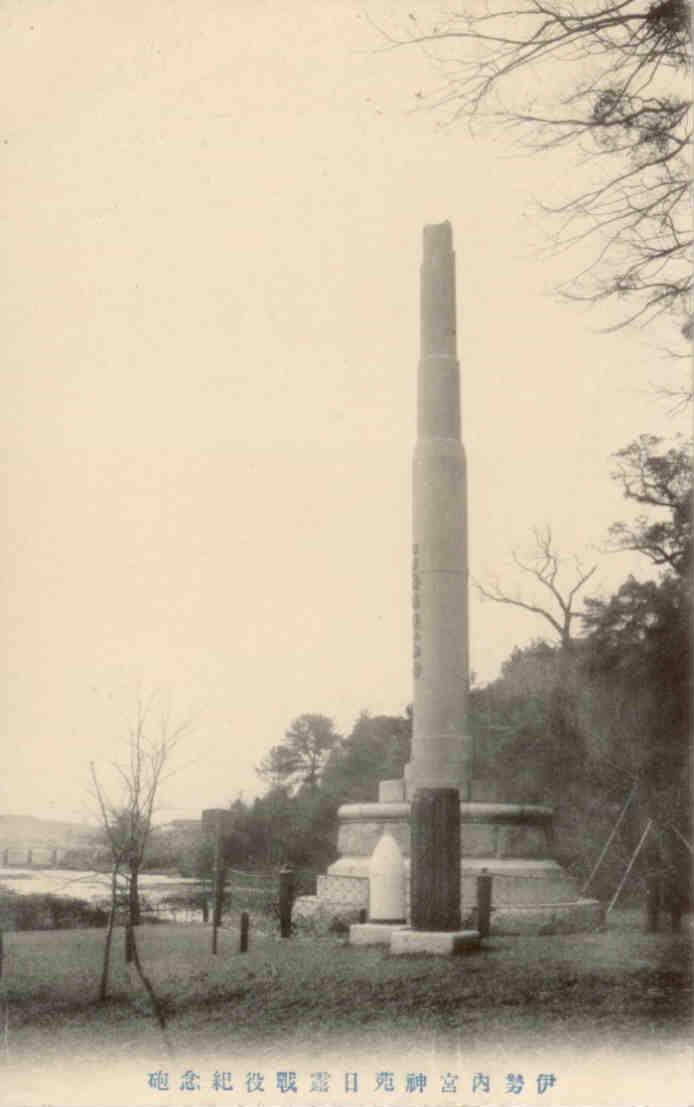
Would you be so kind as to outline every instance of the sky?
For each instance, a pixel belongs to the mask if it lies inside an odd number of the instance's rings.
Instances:
[[[439,79],[416,49],[386,50],[373,24],[397,27],[401,5],[340,0],[195,0],[125,0],[115,5],[66,0],[8,0],[1,10],[0,62],[9,92],[2,109],[5,368],[2,378],[6,688],[1,721],[5,749],[0,812],[69,819],[90,817],[89,762],[103,769],[122,754],[139,687],[192,727],[161,797],[160,818],[187,818],[263,789],[254,767],[299,713],[324,712],[347,734],[361,711],[400,714],[410,700],[410,470],[414,431],[421,226],[450,219],[456,248],[464,442],[468,453],[471,576],[520,588],[511,552],[529,553],[534,525],[550,525],[569,580],[574,554],[598,566],[592,594],[607,594],[642,563],[599,551],[610,523],[631,514],[611,476],[611,455],[642,432],[670,436],[688,427],[652,391],[676,372],[662,355],[670,330],[602,332],[616,318],[559,302],[551,290],[578,267],[582,256],[538,257],[547,228],[535,201],[558,198],[581,172],[563,157],[529,157],[481,128],[476,135],[423,107]],[[494,679],[505,656],[547,629],[529,614],[481,601],[470,591],[471,665],[479,683]]]

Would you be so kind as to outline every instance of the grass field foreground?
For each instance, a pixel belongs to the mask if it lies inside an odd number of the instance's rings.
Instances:
[[[270,1049],[280,1041],[283,1048],[350,1046],[361,1051],[436,1040],[442,1046],[455,1043],[463,1033],[468,1044],[484,1044],[492,1034],[532,1045],[550,1034],[557,1046],[595,1043],[607,1034],[614,1044],[687,1042],[692,1029],[692,932],[642,934],[640,914],[616,913],[607,932],[579,935],[491,939],[480,952],[454,958],[392,957],[382,949],[355,949],[339,939],[298,936],[284,942],[277,936],[252,933],[250,952],[239,954],[237,930],[221,930],[217,957],[210,953],[210,929],[202,926],[143,926],[137,931],[141,961],[165,1007],[170,1039],[177,1051],[211,1050],[227,1046]],[[2,989],[7,1019],[6,1055],[17,1063],[24,1057],[98,1054],[117,1057],[136,1049],[145,1053],[162,1047],[147,998],[134,970],[123,963],[124,931],[115,932],[111,995],[105,1004],[96,1003],[104,933],[96,929],[6,934]]]

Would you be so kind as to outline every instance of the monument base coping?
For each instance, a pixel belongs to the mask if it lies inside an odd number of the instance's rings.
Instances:
[[[389,945],[394,932],[407,927],[405,922],[394,923],[374,922],[351,924],[349,932],[349,944],[358,946]]]
[[[606,929],[605,905],[596,900],[588,899],[579,899],[572,902],[542,905],[531,907],[506,907],[492,910],[490,931],[492,936],[498,935],[517,936],[545,936],[595,931]]]
[[[392,955],[425,954],[444,956],[454,955],[473,950],[479,949],[481,940],[479,932],[475,930],[443,931],[426,931],[404,928],[393,931],[390,941],[390,951]]]

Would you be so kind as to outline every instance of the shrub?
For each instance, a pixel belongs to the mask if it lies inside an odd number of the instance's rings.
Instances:
[[[35,893],[22,895],[4,890],[0,894],[0,925],[2,929],[20,931],[61,929],[89,927],[106,927],[108,913],[102,906],[90,904],[78,898],[52,895],[47,893]]]

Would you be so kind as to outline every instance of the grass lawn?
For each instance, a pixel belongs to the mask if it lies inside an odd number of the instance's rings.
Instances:
[[[652,1049],[688,1041],[692,1027],[691,932],[643,934],[641,913],[614,913],[607,933],[491,939],[481,951],[453,958],[393,957],[381,949],[357,949],[336,938],[294,937],[289,941],[251,931],[251,952],[239,955],[237,931],[220,930],[218,956],[210,953],[210,930],[201,926],[143,926],[137,931],[141,962],[165,1005],[170,1041],[178,1056],[230,1048],[258,1054],[292,1050],[358,1050],[361,1057],[382,1050],[455,1050],[463,1039],[469,1049],[500,1040],[539,1049],[550,1037],[556,1048],[580,1049],[608,1039],[614,1047],[637,1046],[646,1039]],[[161,1036],[135,971],[123,964],[123,930],[115,932],[111,996],[105,1004],[96,1004],[104,931],[94,930],[6,933],[2,990],[7,1012],[6,1059],[18,1064],[40,1055],[44,1061],[68,1056],[143,1057],[161,1054]]]

